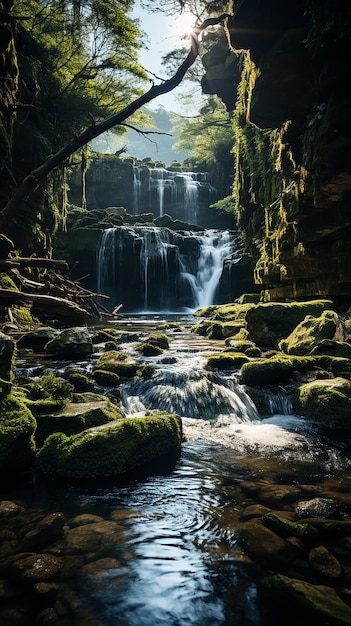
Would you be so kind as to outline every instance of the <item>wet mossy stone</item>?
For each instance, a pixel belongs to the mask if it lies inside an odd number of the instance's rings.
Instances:
[[[293,406],[294,412],[311,418],[317,421],[324,427],[330,429],[338,428],[351,429],[351,383],[349,380],[339,377],[331,379],[315,380],[295,388],[293,398]]]
[[[34,436],[36,429],[36,421],[33,415],[21,399],[11,394],[0,400],[0,467],[1,471],[12,471],[17,472],[27,468],[33,463],[35,448],[35,443]]]
[[[228,321],[224,322],[216,321],[210,324],[207,329],[206,336],[210,339],[226,339],[236,333],[239,332],[242,327],[242,322],[238,321]]]
[[[327,355],[346,358],[351,360],[351,343],[344,341],[338,341],[323,339],[311,351],[311,355]]]
[[[250,361],[243,364],[241,371],[241,380],[242,384],[250,386],[270,386],[288,383],[294,375],[295,367],[291,361],[283,358],[275,357],[271,357],[273,358]]]
[[[147,343],[160,348],[165,349],[169,348],[169,340],[166,334],[164,333],[151,333],[148,337],[146,341]]]
[[[278,341],[288,336],[305,318],[308,314],[314,317],[320,317],[323,311],[332,309],[333,305],[332,301],[328,300],[317,300],[315,301],[296,302],[288,303],[274,302],[252,305],[245,315],[246,327],[252,340],[260,347],[274,347]]]
[[[47,343],[52,340],[58,335],[58,331],[50,327],[39,327],[39,328],[31,330],[22,335],[17,341],[17,345],[18,349],[29,349],[35,352],[41,352],[44,350]]]
[[[141,344],[135,348],[145,356],[158,356],[162,354],[163,350],[160,346],[151,344],[152,343],[145,343]]]
[[[53,339],[46,344],[46,352],[49,354],[58,356],[64,358],[73,358],[91,355],[93,351],[93,346],[90,333],[86,327],[73,327],[64,330]]]
[[[57,408],[53,410],[42,411],[36,415],[37,428],[35,438],[38,447],[42,445],[47,437],[58,432],[63,433],[68,436],[80,433],[90,428],[99,426],[125,417],[124,412],[107,398],[99,397],[95,401],[81,402],[71,402],[63,408]]]
[[[278,574],[261,579],[261,584],[265,590],[272,593],[272,601],[276,602],[277,596],[284,605],[284,609],[288,611],[290,606],[301,611],[301,615],[306,623],[316,623],[331,626],[349,626],[351,622],[351,608],[343,602],[334,589],[325,585],[317,585],[298,579],[290,578],[282,574]]]
[[[182,438],[182,425],[181,420],[177,415],[155,414],[144,418],[128,418],[100,427],[90,429],[80,434],[69,437],[61,433],[56,433],[49,437],[37,455],[37,466],[46,474],[64,478],[84,479],[123,475],[138,468],[147,466],[152,467],[152,463],[166,457],[179,456]]]
[[[279,348],[284,352],[288,354],[299,355],[308,355],[324,340],[343,340],[346,335],[345,328],[342,321],[334,311],[326,310],[318,318],[311,315],[306,316],[304,320],[297,325],[289,336],[279,342]]]
[[[103,328],[105,329],[100,329],[95,332],[92,336],[92,343],[95,344],[104,343],[108,341],[114,341],[116,338],[117,334],[118,334],[116,329],[114,328]]]
[[[240,352],[235,353],[225,352],[224,353],[216,354],[210,356],[207,361],[207,368],[214,370],[223,370],[240,369],[243,365],[245,363],[249,362],[250,359],[244,354]]]
[[[93,369],[93,375],[97,370],[101,370],[114,373],[123,378],[129,378],[133,377],[137,374],[139,367],[138,363],[129,355],[125,353],[117,351],[108,351],[101,355],[98,360]]]
[[[108,371],[101,369],[96,369],[93,373],[94,379],[98,385],[102,386],[111,387],[118,387],[120,383],[120,376],[116,373]]]

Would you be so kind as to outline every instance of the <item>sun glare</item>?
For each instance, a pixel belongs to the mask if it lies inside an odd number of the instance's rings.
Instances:
[[[187,12],[183,12],[182,14],[177,17],[174,23],[176,31],[179,37],[183,37],[189,35],[194,28],[196,19],[192,14]]]

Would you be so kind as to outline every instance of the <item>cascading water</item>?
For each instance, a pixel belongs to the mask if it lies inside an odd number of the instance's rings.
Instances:
[[[215,303],[218,284],[222,273],[224,261],[232,255],[236,240],[234,236],[227,231],[222,232],[211,230],[203,232],[175,232],[168,229],[148,226],[140,227],[119,226],[107,229],[102,233],[97,253],[97,293],[109,295],[111,308],[122,303],[125,311],[192,311],[197,308]]]
[[[144,165],[133,167],[133,206],[131,210],[133,215],[152,210],[156,216],[161,216],[167,213],[176,219],[197,225],[201,213],[217,200],[217,190],[210,184],[206,173],[173,171],[162,168],[151,168]]]

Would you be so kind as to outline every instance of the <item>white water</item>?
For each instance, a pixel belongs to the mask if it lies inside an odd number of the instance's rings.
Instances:
[[[176,233],[168,229],[149,226],[138,227],[122,226],[103,230],[97,251],[97,292],[111,297],[111,310],[117,304],[122,303],[126,311],[175,311],[183,310],[192,311],[218,302],[216,296],[225,261],[234,258],[238,253],[238,242],[229,231],[208,230],[200,232]],[[126,293],[126,287],[132,290],[135,301],[129,303],[130,292]],[[183,246],[188,237],[190,243]],[[189,251],[188,256],[183,250]]]

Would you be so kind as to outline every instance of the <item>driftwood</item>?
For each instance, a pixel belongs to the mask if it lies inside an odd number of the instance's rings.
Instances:
[[[46,258],[32,257],[16,257],[9,259],[0,259],[0,271],[5,272],[10,269],[31,267],[42,268],[58,268],[66,270],[70,269],[69,268],[68,263],[64,260],[59,260]]]
[[[63,298],[56,297],[48,295],[20,292],[4,289],[0,289],[0,305],[7,307],[14,305],[26,305],[31,307],[33,314],[40,313],[45,313],[46,315],[63,318],[70,324],[82,324],[86,322],[88,312],[75,303]]]
[[[10,260],[10,265],[6,264],[6,260],[0,262],[0,270],[6,267],[19,290],[0,289],[0,307],[6,310],[7,316],[11,319],[10,306],[26,306],[31,309],[32,313],[41,319],[51,319],[56,318],[69,325],[84,324],[88,318],[93,319],[101,318],[102,314],[112,316],[111,312],[101,304],[99,300],[109,297],[103,294],[97,294],[83,287],[80,283],[69,278],[70,273],[67,262],[63,260],[15,258]],[[34,260],[34,267],[44,269],[39,281],[34,279],[33,273],[26,272],[27,268],[31,267]],[[65,275],[61,275],[61,270],[65,270]],[[12,261],[16,261],[16,265],[11,265]]]

